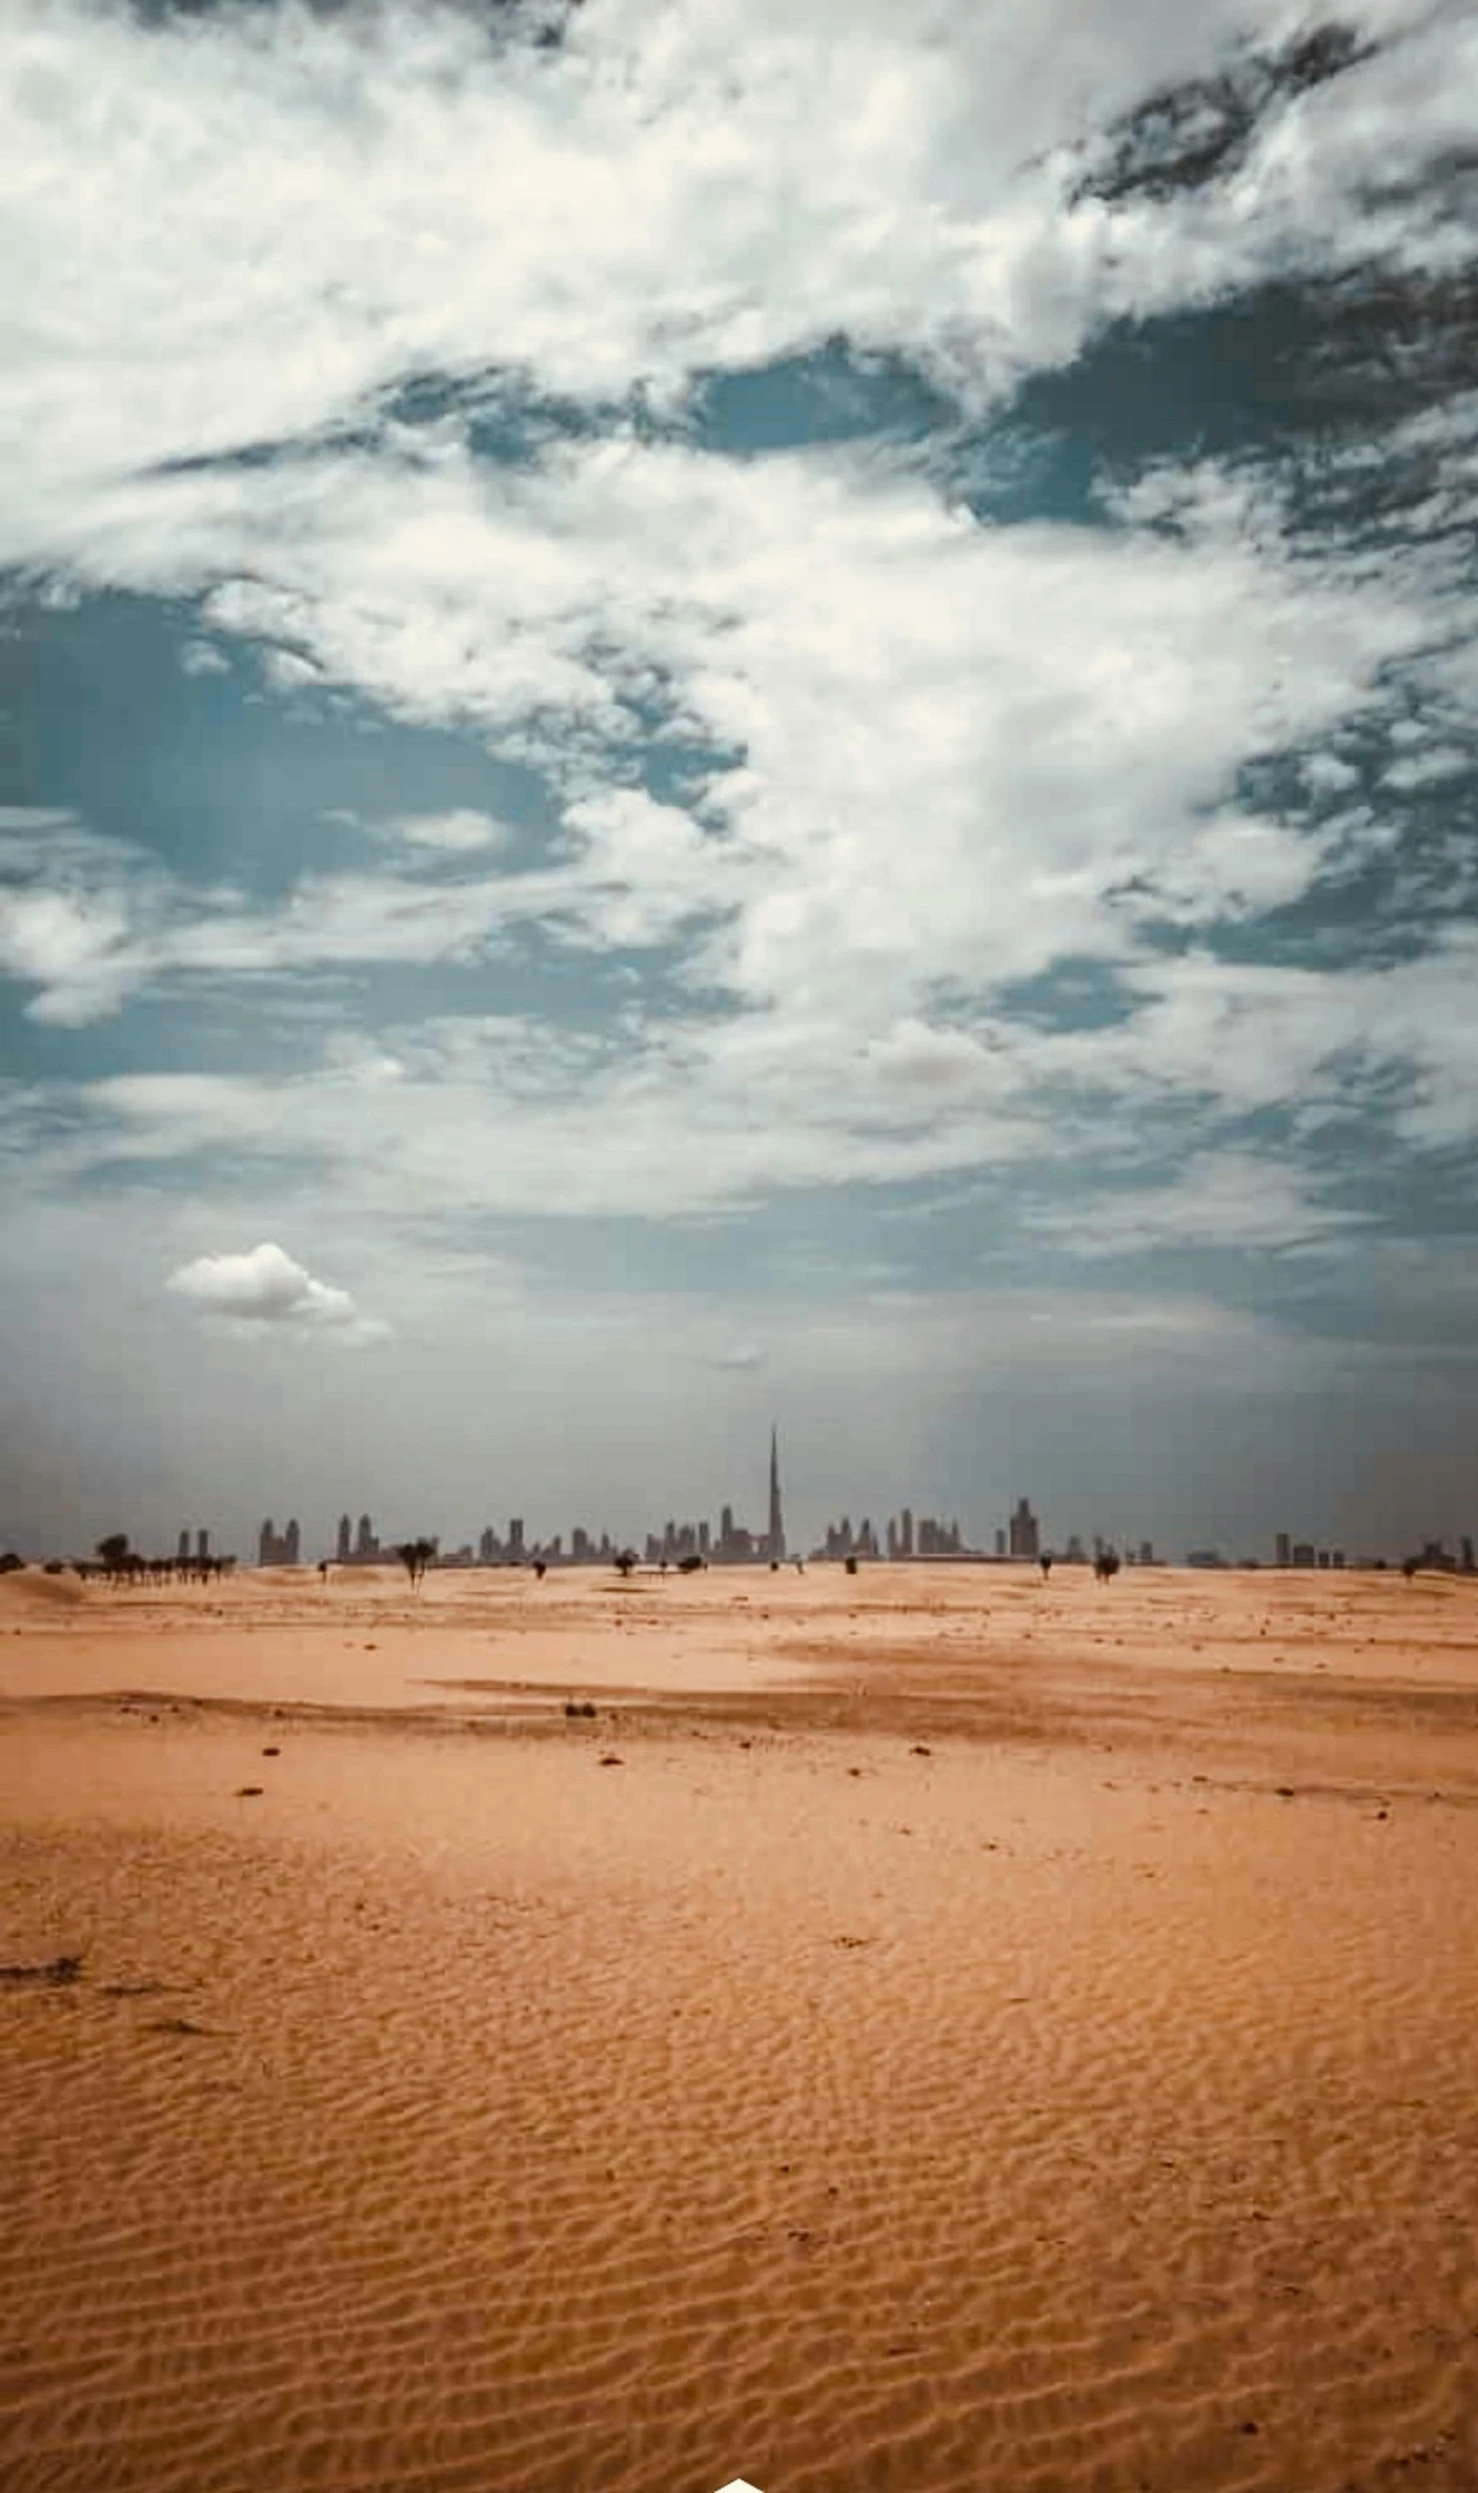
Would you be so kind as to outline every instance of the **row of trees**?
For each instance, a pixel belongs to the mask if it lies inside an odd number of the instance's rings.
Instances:
[[[204,1583],[215,1581],[234,1571],[235,1557],[148,1557],[132,1549],[126,1533],[113,1533],[96,1543],[97,1570],[107,1582],[137,1586],[142,1583],[159,1584],[175,1581]],[[85,1577],[95,1571],[85,1561],[76,1570]]]

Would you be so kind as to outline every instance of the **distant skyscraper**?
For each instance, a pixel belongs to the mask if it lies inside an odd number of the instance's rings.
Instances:
[[[297,1519],[290,1519],[286,1527],[282,1547],[283,1563],[296,1567],[300,1562],[300,1547],[301,1543],[300,1528]]]
[[[783,1519],[778,1458],[778,1432],[773,1426],[770,1463],[768,1541],[768,1556],[773,1560],[783,1560],[786,1555],[786,1543]]]
[[[1035,1562],[1040,1556],[1040,1531],[1038,1519],[1034,1515],[1026,1498],[1022,1496],[1010,1520],[1009,1531],[1010,1556]]]
[[[177,1548],[177,1559],[178,1563],[187,1565],[190,1560],[190,1533],[188,1527],[180,1531]]]
[[[1276,1565],[1281,1568],[1288,1568],[1292,1561],[1291,1536],[1286,1532],[1279,1532],[1276,1536]]]
[[[266,1569],[277,1563],[277,1543],[273,1520],[269,1517],[263,1521],[259,1535],[258,1565]]]
[[[202,1528],[197,1531],[196,1558],[199,1565],[204,1566],[209,1560],[209,1543],[210,1537],[208,1528]]]
[[[339,1520],[337,1540],[337,1561],[342,1564],[349,1563],[352,1553],[352,1529],[350,1516],[345,1512]]]

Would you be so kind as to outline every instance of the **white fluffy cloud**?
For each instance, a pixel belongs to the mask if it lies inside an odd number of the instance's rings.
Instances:
[[[274,915],[217,905],[161,927],[154,894],[139,926],[85,916],[74,894],[66,928],[11,927],[7,960],[48,989],[47,1014],[80,1019],[133,980],[336,961],[471,958],[512,923],[535,920],[598,950],[687,941],[695,976],[752,1004],[868,1015],[875,1038],[947,981],[981,991],[1073,952],[1131,952],[1141,917],[1206,920],[1297,898],[1320,871],[1319,846],[1230,802],[1234,773],[1251,754],[1315,740],[1374,697],[1378,671],[1423,645],[1433,622],[1418,579],[1375,582],[1295,561],[1273,531],[1245,541],[1216,518],[1177,537],[1061,527],[986,528],[944,506],[927,480],[825,452],[746,463],[627,440],[553,452],[533,468],[485,476],[461,449],[407,471],[356,457],[299,473],[177,480],[189,525],[161,530],[154,492],[123,494],[99,575],[158,590],[184,536],[219,623],[244,634],[290,637],[324,676],[428,722],[470,716],[505,732],[541,715],[539,759],[567,788],[564,853],[543,868],[426,884],[396,875],[319,877]],[[660,687],[679,733],[744,758],[713,767],[692,810],[600,781],[590,741],[634,739],[630,687]],[[400,825],[407,848],[481,854],[483,817],[460,814]]]
[[[1363,0],[1352,20],[1389,44],[1343,77],[1273,108],[1236,171],[1199,194],[1108,203],[1078,191],[1108,120],[1246,40],[1284,41],[1297,21],[1281,0],[1054,2],[1045,17],[950,0],[798,0],[782,23],[731,0],[586,0],[553,51],[495,42],[471,14],[406,9],[210,12],[185,28],[71,0],[23,0],[0,70],[11,233],[0,253],[0,554],[86,587],[198,599],[211,637],[186,644],[187,669],[247,642],[295,715],[336,689],[408,721],[473,730],[544,774],[558,815],[550,853],[513,867],[494,817],[470,810],[400,816],[364,871],[307,874],[276,904],[186,885],[84,833],[21,843],[0,894],[0,962],[52,1025],[94,1022],[134,996],[338,970],[487,964],[525,933],[593,954],[664,950],[692,1008],[583,1048],[533,1024],[368,1032],[284,1081],[134,1073],[91,1087],[81,1114],[112,1122],[115,1157],[206,1155],[228,1138],[453,1209],[688,1212],[778,1187],[916,1176],[1024,1160],[1064,1100],[1203,1103],[1210,1114],[1341,1104],[1352,1060],[1408,1079],[1401,1115],[1413,1142],[1470,1132],[1478,1111],[1461,1046],[1432,1025],[1459,984],[1451,949],[1385,974],[1246,970],[1201,952],[1162,958],[1147,930],[1250,918],[1312,892],[1336,838],[1238,800],[1241,767],[1380,712],[1391,670],[1458,639],[1472,614],[1415,558],[1374,569],[1293,543],[1277,501],[1206,462],[1140,482],[1103,527],[984,525],[945,498],[923,460],[821,449],[740,461],[608,418],[636,394],[677,412],[694,377],[849,337],[917,360],[974,406],[1077,350],[1106,318],[1198,305],[1263,276],[1369,258],[1422,270],[1457,246],[1435,232],[1422,181],[1478,110],[1478,33],[1454,14]],[[549,439],[516,464],[477,457],[464,413],[400,426],[373,416],[409,374],[441,373],[497,412],[491,370],[602,407],[606,438]],[[1001,999],[1072,957],[1114,973],[1128,1019],[1090,1038],[1042,1033]],[[693,760],[681,798],[631,784],[657,737]],[[1424,662],[1452,712],[1478,696],[1452,647]],[[1436,741],[1386,774],[1397,795],[1456,748]],[[1309,755],[1305,785],[1328,797],[1352,772],[1332,753]],[[312,442],[313,456],[221,462],[242,446]],[[1303,1216],[1265,1187],[1260,1237]],[[1345,853],[1385,834],[1351,819]]]
[[[1275,106],[1236,175],[1189,203],[1074,199],[1085,143],[1158,87],[1216,66],[1239,40],[1278,44],[1300,24],[1285,0],[1206,0],[1193,12],[1163,0],[1059,0],[1032,15],[960,0],[878,0],[861,9],[803,0],[778,15],[728,0],[584,0],[554,52],[491,36],[485,12],[389,5],[330,12],[223,10],[179,25],[77,0],[13,0],[0,74],[0,146],[7,169],[0,402],[0,552],[36,553],[118,474],[312,431],[406,373],[504,368],[576,397],[679,391],[691,373],[806,349],[842,329],[864,346],[903,347],[976,395],[1071,354],[1105,317],[1165,309],[1314,260],[1322,267],[1374,254],[1427,272],[1472,246],[1459,198],[1425,200],[1422,174],[1459,156],[1478,117],[1478,35],[1470,19],[1411,0],[1359,0],[1343,14],[1389,47],[1338,79]]]
[[[275,1244],[266,1240],[247,1252],[203,1255],[172,1272],[167,1286],[210,1317],[301,1332],[325,1332],[344,1338],[367,1339],[377,1329],[361,1317],[350,1293],[316,1278]]]

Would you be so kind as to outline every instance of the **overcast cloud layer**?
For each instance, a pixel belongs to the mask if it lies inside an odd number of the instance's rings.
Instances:
[[[1383,0],[1324,21],[1282,6],[1048,5],[595,0],[566,9],[150,8],[13,0],[0,61],[0,986],[10,1458],[0,1536],[36,1548],[205,1520],[242,1548],[259,1512],[299,1510],[315,1550],[343,1505],[458,1538],[512,1507],[542,1530],[758,1505],[769,1417],[784,1428],[796,1518],[934,1504],[982,1535],[1026,1489],[1067,1529],[1268,1546],[1275,1526],[1377,1548],[1465,1528],[1478,1085],[1474,805],[1478,23],[1466,9]]]

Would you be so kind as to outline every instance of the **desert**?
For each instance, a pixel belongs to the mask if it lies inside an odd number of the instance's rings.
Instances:
[[[709,2493],[738,2477],[774,2493],[978,2493],[978,2488],[1460,2488],[1478,2482],[1478,1596],[1464,1579],[1135,1571],[1107,1587],[1076,1571],[917,1566],[634,1577],[433,1572],[420,1592],[375,1571],[130,1592],[27,1571],[0,1582],[0,2094],[7,2184],[0,2247],[0,2479],[10,2492]]]

